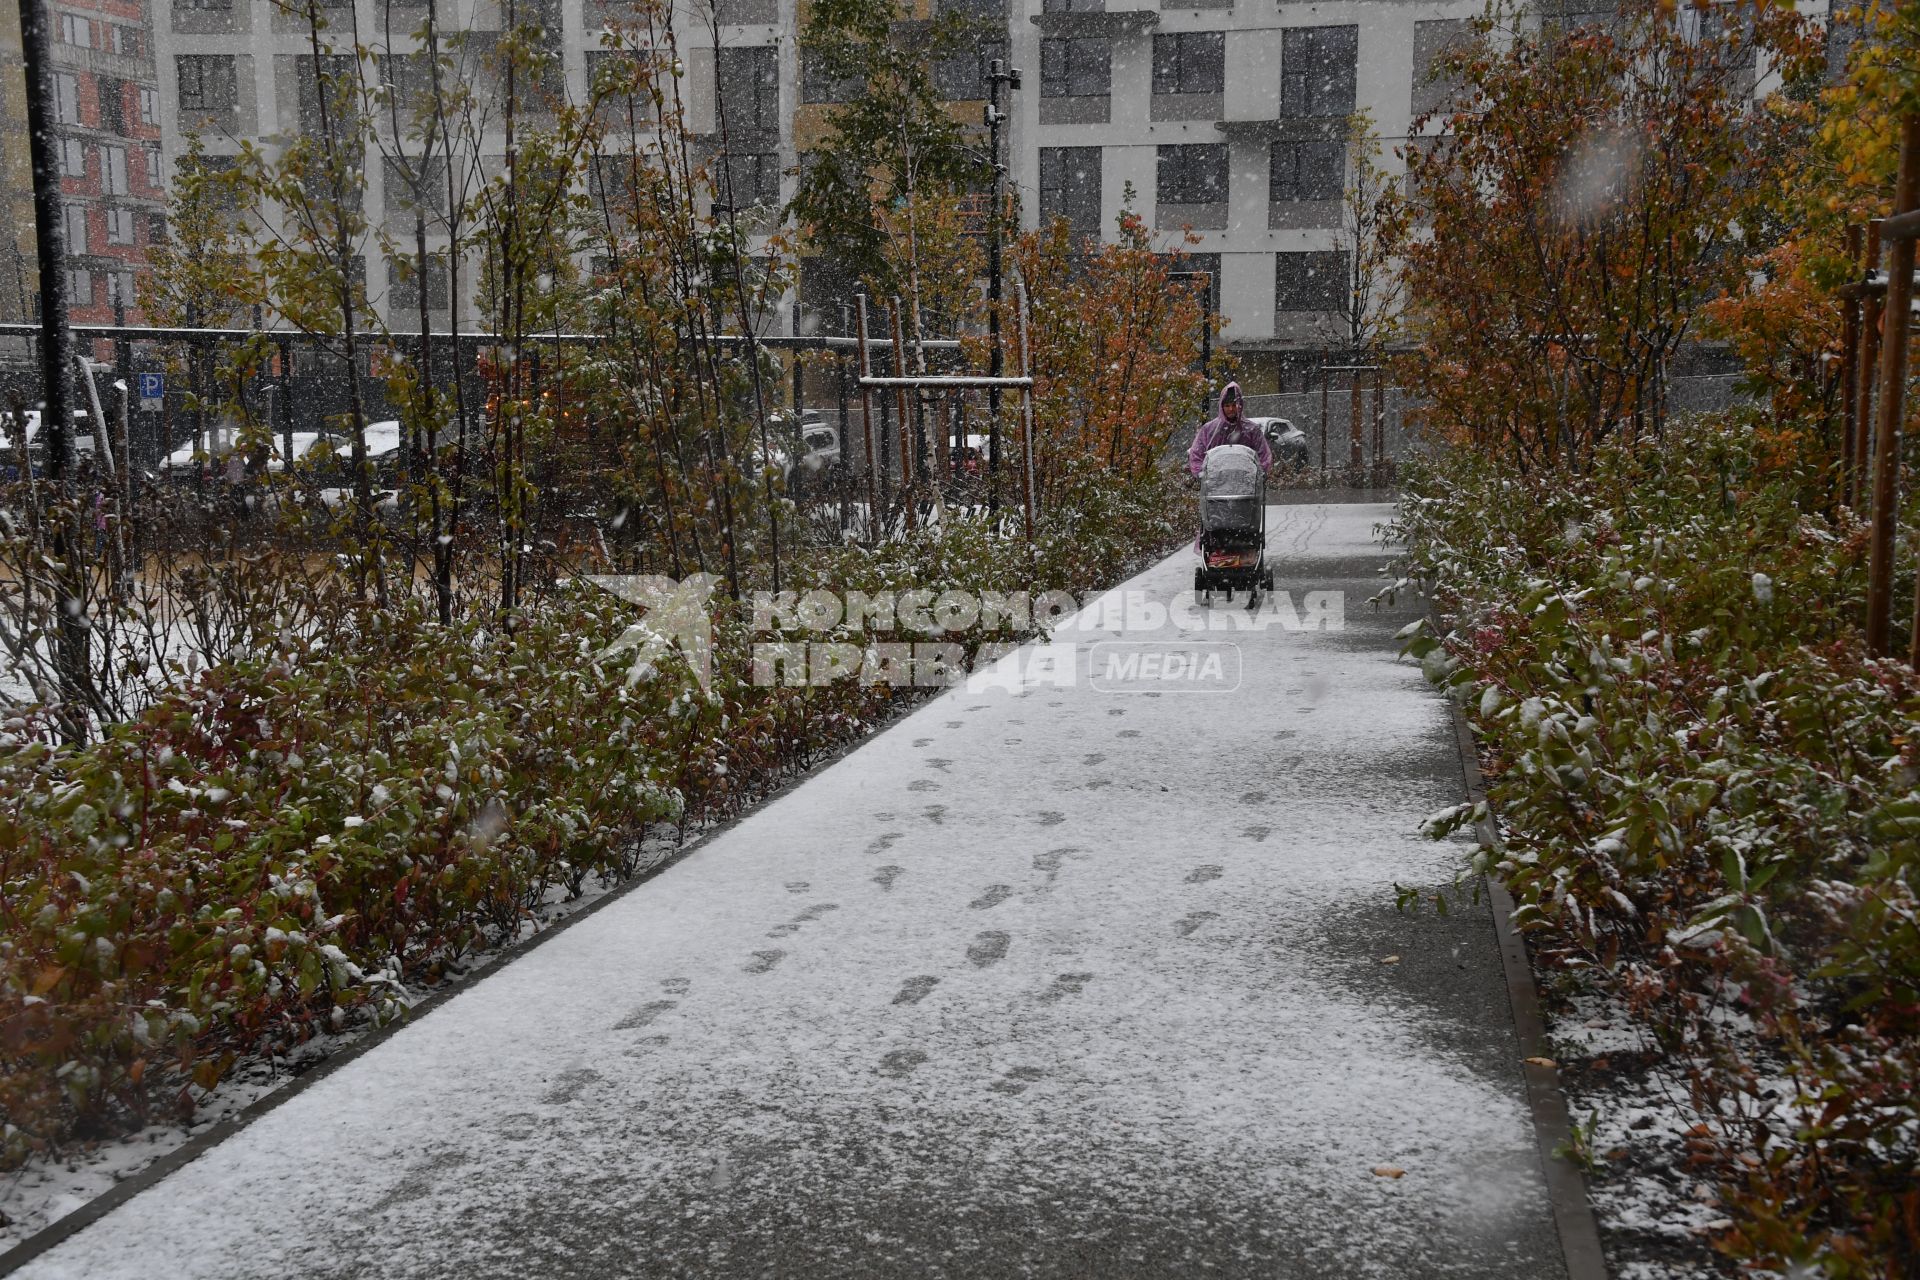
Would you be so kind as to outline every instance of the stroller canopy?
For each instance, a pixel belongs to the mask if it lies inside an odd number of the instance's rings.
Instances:
[[[1200,479],[1202,498],[1257,498],[1262,496],[1264,480],[1256,453],[1250,447],[1242,445],[1222,445],[1212,449],[1206,454]]]

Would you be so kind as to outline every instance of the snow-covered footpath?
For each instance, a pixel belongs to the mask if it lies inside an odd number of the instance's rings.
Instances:
[[[1554,1277],[1562,1275],[1490,922],[1482,911],[1412,918],[1394,911],[1394,886],[1446,882],[1458,851],[1420,839],[1418,821],[1462,794],[1448,712],[1390,640],[1419,603],[1377,613],[1365,606],[1384,557],[1370,537],[1386,506],[1275,507],[1269,540],[1295,607],[1310,589],[1346,592],[1344,630],[1252,629],[1184,636],[1171,621],[1152,639],[1236,644],[1243,675],[1235,692],[1074,686],[948,693],[641,887],[471,987],[25,1268],[28,1276],[969,1276]],[[1127,584],[1170,602],[1191,583],[1185,552]],[[1111,633],[1068,631],[1081,652]]]

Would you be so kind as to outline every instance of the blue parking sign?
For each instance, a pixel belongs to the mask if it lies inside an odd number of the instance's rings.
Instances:
[[[141,373],[137,375],[140,406],[143,410],[156,410],[161,408],[165,392],[165,382],[164,375],[160,373]]]

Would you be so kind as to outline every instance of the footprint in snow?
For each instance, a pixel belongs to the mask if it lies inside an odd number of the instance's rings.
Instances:
[[[1092,790],[1097,790],[1112,786],[1112,780],[1107,778],[1096,778],[1088,781],[1085,785],[1085,789]]]
[[[552,1088],[543,1096],[542,1102],[552,1105],[570,1103],[576,1100],[585,1089],[603,1078],[599,1073],[589,1068],[579,1068],[561,1072]]]
[[[915,1005],[925,998],[939,982],[938,976],[923,975],[907,978],[891,1002],[894,1005]]]
[[[966,951],[968,958],[977,968],[986,968],[997,962],[1007,954],[1011,935],[1000,931],[986,931],[980,933]]]
[[[1254,790],[1245,793],[1239,797],[1239,802],[1246,805],[1259,805],[1265,803],[1269,798],[1269,794],[1262,790]]]
[[[1107,713],[1110,716],[1121,716],[1127,713],[1121,708],[1110,708]]]
[[[632,1011],[614,1025],[614,1030],[621,1031],[647,1027],[663,1014],[677,1007],[678,1000],[664,999],[650,1002]]]
[[[1059,707],[1065,705],[1063,700],[1053,700],[1048,703],[1048,707]]]
[[[1019,737],[1011,737],[1004,739],[1004,745],[1017,745],[1022,743],[1023,739]]]
[[[1289,729],[1286,729],[1275,732],[1274,737],[1279,740],[1285,740],[1298,736],[1298,731]]]
[[[1050,884],[1056,879],[1066,857],[1081,852],[1078,847],[1067,846],[1059,848],[1035,855],[1033,859],[1034,868],[1045,873]]]
[[[978,898],[969,903],[969,908],[977,910],[989,909],[1012,896],[1012,887],[1002,884],[990,885]]]
[[[1194,869],[1184,878],[1186,883],[1201,883],[1219,879],[1224,869],[1219,864],[1204,864]]]
[[[1092,752],[1083,757],[1083,766],[1094,766],[1103,762],[1107,759],[1107,755],[1102,752]]]
[[[684,995],[690,991],[691,983],[689,978],[676,976],[663,979],[660,984],[662,990],[671,995]]]
[[[743,967],[743,972],[751,974],[764,974],[776,967],[787,953],[781,950],[760,950],[753,953],[754,958]]]
[[[958,728],[962,726],[963,722],[958,720],[954,720],[945,722],[945,727],[950,728]]]
[[[643,1059],[648,1056],[651,1050],[657,1049],[669,1043],[670,1037],[664,1034],[655,1034],[641,1037],[637,1040],[634,1047],[625,1051],[623,1056],[636,1059]]]
[[[1064,973],[1056,976],[1053,983],[1038,999],[1043,1003],[1053,1003],[1070,996],[1080,994],[1095,975],[1091,973]]]
[[[1264,825],[1251,825],[1244,829],[1243,836],[1256,842],[1263,842],[1271,832],[1272,828]]]
[[[1008,1095],[1016,1095],[1023,1092],[1033,1083],[1045,1078],[1045,1072],[1041,1068],[1032,1066],[1015,1066],[1004,1073],[1002,1078],[988,1085],[989,1090]]]
[[[910,783],[907,788],[911,792],[927,792],[939,790],[938,784],[930,780],[920,779]]]
[[[1141,736],[1141,731],[1132,729],[1126,729],[1118,732],[1117,736],[1120,738],[1137,738]]]
[[[881,834],[872,841],[865,851],[867,856],[872,856],[884,852],[905,834],[898,831],[890,831]]]
[[[929,758],[925,763],[931,768],[944,772],[948,771],[953,761],[947,758]]]
[[[914,740],[912,745],[916,748],[922,748],[932,743],[933,739],[929,737],[922,737]]]
[[[810,882],[804,881],[793,881],[785,883],[785,887],[789,893],[796,894],[801,894],[807,892],[810,888]]]
[[[871,879],[885,890],[890,890],[898,876],[903,873],[904,868],[894,865],[879,867]]]
[[[1049,827],[1061,824],[1065,821],[1065,814],[1058,811],[1041,811],[1036,818],[1041,827]]]
[[[1218,913],[1207,911],[1196,911],[1190,913],[1174,924],[1178,936],[1185,937],[1190,936],[1207,922],[1218,917]]]
[[[809,906],[794,917],[794,923],[805,923],[814,921],[839,908],[838,903],[817,903]]]
[[[907,1078],[915,1068],[928,1060],[928,1055],[922,1050],[914,1048],[891,1051],[883,1056],[876,1071],[880,1074],[893,1078]]]
[[[975,712],[981,710],[987,709],[988,704],[977,704],[967,708],[967,712]]]
[[[927,806],[923,811],[923,816],[929,821],[937,825],[942,825],[948,806],[940,805]]]

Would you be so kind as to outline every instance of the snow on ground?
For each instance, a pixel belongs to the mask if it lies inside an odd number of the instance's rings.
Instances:
[[[1712,1236],[1732,1225],[1710,1170],[1693,1162],[1689,1141],[1709,1122],[1691,1101],[1685,1059],[1661,1051],[1639,1017],[1618,997],[1588,992],[1569,997],[1548,1021],[1573,1123],[1580,1128],[1593,1159],[1590,1190],[1606,1251],[1619,1280],[1710,1280],[1737,1275],[1766,1280],[1773,1272],[1742,1271],[1712,1248]],[[1717,1032],[1740,1044],[1751,1060],[1765,1065],[1769,1056],[1754,1038],[1750,1021],[1737,1011],[1716,1011]],[[1787,1112],[1796,1086],[1783,1076],[1771,1081],[1783,1120],[1777,1131],[1791,1134],[1799,1122]]]
[[[1386,507],[1275,508],[1271,537],[1285,588],[1346,591],[1345,631],[1157,632],[1168,643],[1235,643],[1245,668],[1237,691],[952,690],[628,895],[480,981],[27,1267],[25,1276],[1163,1275],[1556,1277],[1561,1273],[1490,922],[1483,910],[1414,918],[1393,911],[1394,885],[1448,882],[1458,851],[1418,837],[1420,818],[1461,796],[1448,713],[1390,641],[1418,603],[1375,615],[1365,607],[1383,557],[1369,540]],[[1172,601],[1190,585],[1192,560],[1182,552],[1128,584]],[[1070,630],[1057,639],[1082,645],[1119,634]]]

